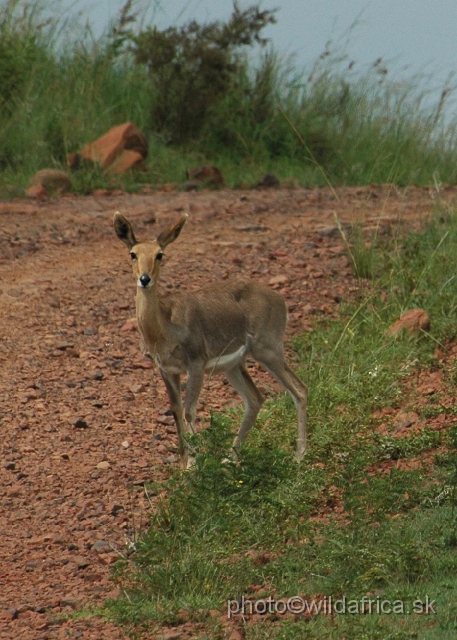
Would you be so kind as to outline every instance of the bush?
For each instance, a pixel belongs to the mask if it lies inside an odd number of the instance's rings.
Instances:
[[[232,15],[227,23],[216,22],[201,25],[193,21],[182,27],[171,27],[161,32],[156,26],[149,27],[137,35],[132,35],[131,49],[136,63],[147,67],[154,94],[151,117],[151,126],[169,142],[182,143],[197,136],[201,131],[208,117],[227,96],[238,75],[244,72],[246,61],[240,50],[255,43],[266,44],[259,34],[267,25],[275,22],[274,11],[260,11],[258,4],[242,11],[235,1]]]

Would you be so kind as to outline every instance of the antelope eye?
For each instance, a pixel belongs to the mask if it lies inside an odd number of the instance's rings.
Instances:
[[[132,260],[136,260],[137,258],[137,257],[136,253],[132,252],[130,254]]]
[[[164,254],[161,252],[159,252],[156,256],[156,258],[155,259],[160,261],[161,260],[162,260]]]

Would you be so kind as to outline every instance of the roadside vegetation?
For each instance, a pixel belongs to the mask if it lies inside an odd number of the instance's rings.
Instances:
[[[369,251],[377,266],[369,279],[361,279],[361,297],[343,305],[339,321],[318,321],[314,331],[294,340],[297,369],[309,385],[309,450],[301,466],[293,461],[296,421],[293,403],[285,393],[267,405],[243,450],[239,466],[223,465],[238,415],[213,415],[209,428],[196,435],[197,461],[194,471],[174,474],[165,485],[149,486],[148,493],[161,496],[151,509],[151,527],[134,542],[134,554],[117,564],[116,579],[122,588],[119,600],[109,603],[104,613],[128,625],[178,625],[190,620],[198,626],[201,638],[224,638],[228,600],[235,611],[240,597],[286,599],[296,596],[322,603],[325,598],[396,603],[405,612],[394,614],[369,614],[367,602],[353,615],[255,616],[237,622],[247,639],[341,638],[354,639],[453,638],[457,628],[456,592],[457,588],[457,407],[455,403],[456,361],[450,356],[456,338],[457,260],[457,214],[442,210],[422,232],[382,242],[374,237]],[[388,338],[385,331],[406,308],[425,307],[432,318],[432,332]],[[358,234],[346,240],[355,268],[366,261],[366,241]],[[439,371],[440,386],[420,391],[420,379]],[[403,419],[413,412],[417,417],[414,425]],[[413,607],[423,603],[422,615],[412,613]],[[434,601],[433,610],[425,614],[426,603]]]
[[[151,147],[146,172],[113,180],[95,172],[75,174],[74,189],[85,193],[98,186],[118,186],[133,190],[142,186],[184,181],[184,168],[208,163],[220,166],[228,186],[251,186],[267,172],[274,172],[282,181],[300,185],[390,183],[398,185],[456,183],[456,124],[444,118],[452,87],[444,86],[438,103],[430,106],[423,78],[393,78],[382,59],[364,70],[331,43],[309,69],[296,69],[292,59],[283,60],[263,36],[264,28],[275,23],[276,11],[254,5],[242,10],[235,2],[231,17],[225,22],[202,24],[192,22],[162,30],[142,22],[136,13],[134,0],[127,1],[118,17],[103,36],[95,40],[89,29],[55,12],[55,7],[44,0],[7,0],[0,6],[0,189],[7,197],[20,192],[37,169],[65,167],[66,154],[78,151],[112,126],[131,120],[144,132]]]

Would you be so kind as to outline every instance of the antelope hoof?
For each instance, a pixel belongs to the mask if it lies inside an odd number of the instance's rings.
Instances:
[[[234,465],[239,464],[239,461],[233,457],[229,458],[224,458],[221,462],[222,465]]]
[[[195,466],[196,462],[194,457],[190,455],[187,458],[187,462],[185,466],[185,469],[188,470],[193,469]]]

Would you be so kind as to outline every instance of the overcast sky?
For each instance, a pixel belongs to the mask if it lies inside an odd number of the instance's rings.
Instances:
[[[272,41],[276,50],[286,55],[295,54],[296,67],[309,67],[323,51],[327,41],[346,43],[345,49],[349,56],[361,67],[372,63],[381,56],[387,62],[389,69],[395,72],[404,69],[409,76],[420,71],[430,75],[430,88],[439,88],[449,74],[457,73],[457,0],[262,0],[261,7],[265,9],[277,8],[277,24],[268,28],[265,33]],[[182,23],[192,19],[199,21],[208,21],[227,18],[231,12],[233,2],[226,0],[136,0],[138,8],[152,7],[149,15],[154,14],[156,23],[161,27]],[[74,2],[74,12],[78,9],[88,16],[96,34],[99,35],[124,4],[124,0],[98,0],[95,5],[88,0],[63,0],[64,6]],[[244,8],[255,4],[254,0],[240,0],[239,5]]]

